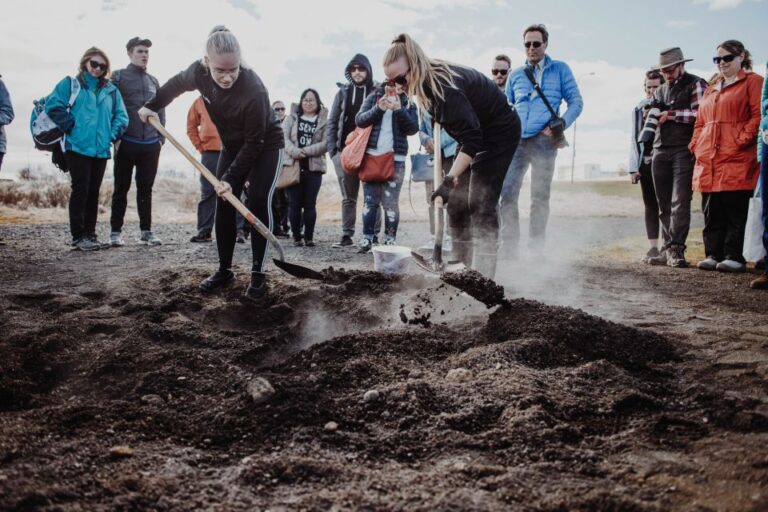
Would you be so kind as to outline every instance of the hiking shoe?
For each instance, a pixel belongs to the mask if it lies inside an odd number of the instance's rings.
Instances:
[[[364,238],[360,241],[359,246],[358,253],[362,254],[367,253],[371,250],[372,246],[372,241],[366,238]]]
[[[240,229],[237,230],[236,238],[236,242],[239,243],[245,243],[246,239],[246,235],[244,230]]]
[[[746,271],[746,264],[730,259],[726,259],[716,265],[716,270],[724,272],[738,273]]]
[[[210,233],[206,234],[204,233],[198,233],[190,238],[190,242],[195,243],[205,243],[212,242],[212,237]]]
[[[235,276],[233,272],[229,269],[223,270],[220,269],[212,275],[205,279],[199,286],[200,290],[205,293],[214,293],[234,282]]]
[[[667,251],[667,266],[674,268],[688,268],[688,263],[685,259],[684,248],[679,246],[670,247]]]
[[[107,249],[111,247],[111,243],[107,242],[102,242],[100,241],[95,233],[93,233],[86,235],[85,238],[98,245],[100,249]]]
[[[708,271],[712,271],[716,269],[718,265],[718,261],[712,256],[708,256],[703,260],[697,263],[697,268],[699,269]]]
[[[354,243],[351,237],[347,235],[343,235],[340,241],[336,243],[332,244],[332,248],[339,248],[346,247],[354,245]]]
[[[125,245],[125,243],[121,235],[121,232],[118,231],[114,231],[110,233],[110,245],[113,247],[121,247]]]
[[[144,242],[148,245],[153,246],[157,246],[162,244],[162,240],[157,237],[149,230],[142,230],[141,233],[140,242]]]
[[[660,253],[658,249],[659,248],[653,247],[640,259],[644,263],[650,264],[650,259],[658,257]]]
[[[303,239],[299,238],[294,238],[293,242],[294,246],[299,247],[300,247],[304,246],[304,242]]]
[[[658,255],[647,258],[647,263],[654,266],[666,266],[668,261],[667,249],[659,251]]]
[[[78,250],[87,252],[99,250],[101,247],[101,245],[86,238],[80,238],[73,243],[73,246]]]
[[[267,291],[267,287],[264,274],[260,272],[252,272],[251,282],[245,292],[244,296],[249,299],[254,300],[259,300],[265,298]]]
[[[305,239],[305,246],[310,247],[315,247],[316,245],[313,239]]]
[[[759,277],[751,281],[749,287],[753,289],[768,289],[768,274],[764,274]]]

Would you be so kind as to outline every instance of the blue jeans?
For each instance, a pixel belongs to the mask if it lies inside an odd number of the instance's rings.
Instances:
[[[531,205],[529,235],[531,245],[542,244],[544,237],[549,215],[550,188],[553,176],[557,150],[551,138],[540,133],[532,137],[521,139],[510,164],[501,192],[501,216],[502,224],[501,237],[505,244],[509,244],[512,248],[516,248],[520,237],[518,200],[520,192],[525,175],[529,166],[532,170],[531,183]]]
[[[300,182],[286,189],[287,191],[289,203],[288,212],[289,219],[294,239],[298,240],[302,239],[302,224],[304,229],[303,238],[306,240],[313,240],[314,230],[317,217],[316,202],[322,182],[323,175],[321,172],[307,171],[302,169],[300,173]]]
[[[763,144],[762,148],[760,180],[760,194],[763,206],[762,217],[764,229],[763,236],[763,244],[768,252],[768,144]],[[768,275],[768,267],[766,267],[766,272]]]
[[[200,182],[201,198],[198,204],[197,211],[197,227],[198,235],[203,236],[210,236],[213,230],[216,207],[216,194],[212,185],[200,174]],[[215,174],[219,157],[219,151],[204,151],[201,156],[201,162],[207,169]]]
[[[385,241],[394,241],[396,238],[400,215],[399,204],[399,197],[405,174],[405,162],[394,161],[394,177],[389,182],[363,182],[364,199],[363,218],[363,234],[365,239],[372,240],[374,236],[377,213],[380,206],[383,207],[385,228]]]

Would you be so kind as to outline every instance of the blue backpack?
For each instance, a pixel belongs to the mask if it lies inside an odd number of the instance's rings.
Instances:
[[[31,134],[36,148],[43,151],[55,152],[57,147],[64,151],[65,134],[61,130],[48,115],[45,110],[46,101],[48,97],[44,97],[34,101],[34,107],[31,114],[30,125]],[[67,106],[67,111],[70,111],[81,89],[80,83],[77,78],[70,77],[71,94]]]

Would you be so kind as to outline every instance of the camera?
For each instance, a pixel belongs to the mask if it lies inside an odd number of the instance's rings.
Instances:
[[[657,99],[653,99],[644,107],[646,119],[642,129],[638,137],[638,142],[645,144],[651,143],[654,139],[659,122],[661,112],[668,110],[668,106],[663,102]]]

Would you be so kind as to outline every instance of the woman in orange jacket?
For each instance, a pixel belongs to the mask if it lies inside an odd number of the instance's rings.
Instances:
[[[741,273],[747,267],[742,253],[749,201],[758,180],[759,170],[756,155],[757,134],[760,123],[760,101],[763,78],[752,71],[750,54],[740,41],[728,40],[717,46],[717,54],[713,59],[719,71],[713,78],[700,103],[694,133],[689,148],[696,158],[693,180],[694,190],[702,193],[702,208],[706,219],[703,234],[706,258],[697,265],[699,269]]]

